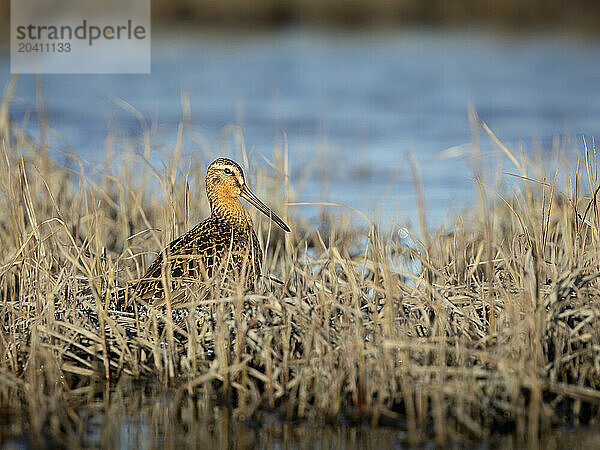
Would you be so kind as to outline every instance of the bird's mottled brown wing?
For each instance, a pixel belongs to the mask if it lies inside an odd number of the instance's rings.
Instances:
[[[184,278],[191,278],[198,279],[202,272],[202,266],[206,269],[206,252],[201,250],[209,240],[211,232],[210,219],[206,219],[183,235],[169,243],[165,250],[160,253],[148,268],[144,276],[137,284],[135,288],[136,296],[141,299],[150,301],[163,297],[162,274],[162,268],[165,254],[168,259],[171,279]]]
[[[164,296],[162,281],[162,270],[164,253],[169,261],[170,277],[173,282],[173,290],[177,289],[179,282],[187,280],[201,280],[212,277],[216,268],[225,267],[229,271],[239,271],[244,267],[251,272],[248,277],[249,288],[253,286],[256,276],[260,274],[260,265],[262,258],[262,253],[255,234],[252,230],[243,229],[230,223],[211,216],[185,234],[170,243],[163,253],[162,251],[149,267],[143,279],[138,282],[135,291],[137,297],[147,301],[154,301]]]
[[[158,255],[148,268],[144,276],[145,279],[150,278],[157,278],[161,277],[163,259],[165,255],[170,259],[172,272],[179,271],[183,272],[182,264],[186,259],[182,259],[180,263],[175,257],[197,254],[196,248],[202,238],[210,228],[206,226],[208,220],[202,222],[181,236],[169,243],[166,249]],[[173,276],[182,276],[183,274],[178,274],[172,273]]]

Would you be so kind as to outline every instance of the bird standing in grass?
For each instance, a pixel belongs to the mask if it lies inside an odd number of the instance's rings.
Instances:
[[[143,279],[139,280],[132,291],[137,299],[154,304],[164,299],[165,283],[171,283],[172,301],[177,300],[183,293],[183,287],[196,283],[206,283],[218,273],[230,278],[244,281],[247,289],[253,289],[257,279],[261,274],[262,251],[249,214],[238,199],[242,197],[288,233],[290,229],[281,218],[256,197],[247,185],[241,168],[235,161],[225,158],[218,158],[208,166],[206,178],[206,190],[211,212],[210,216],[183,235],[171,242],[149,267]]]

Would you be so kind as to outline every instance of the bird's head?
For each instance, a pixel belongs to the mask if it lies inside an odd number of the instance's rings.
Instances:
[[[212,190],[220,196],[235,198],[241,196],[242,189],[245,184],[245,179],[243,171],[239,165],[235,161],[225,158],[218,158],[209,165],[206,177],[206,182],[207,190]]]
[[[208,198],[212,208],[217,204],[228,205],[231,200],[241,197],[246,200],[254,206],[273,221],[287,233],[290,229],[281,218],[280,218],[257,197],[246,184],[244,174],[242,169],[235,161],[225,158],[218,158],[209,165],[206,177],[206,186]]]

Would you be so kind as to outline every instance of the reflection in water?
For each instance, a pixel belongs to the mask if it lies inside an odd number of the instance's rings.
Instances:
[[[124,377],[111,389],[101,383],[72,390],[71,403],[77,399],[78,404],[54,406],[71,408],[71,420],[76,415],[69,425],[57,422],[56,418],[46,417],[51,433],[36,434],[35,427],[47,412],[41,406],[23,410],[4,403],[8,397],[4,396],[0,417],[0,441],[4,448],[25,448],[45,446],[100,448],[152,448],[279,449],[359,449],[410,448],[406,428],[400,420],[391,427],[372,427],[367,423],[351,423],[341,419],[337,423],[288,421],[269,412],[259,413],[260,420],[249,421],[237,416],[235,410],[225,406],[218,406],[214,398],[201,391],[189,395],[173,389],[166,389],[153,382],[141,383]],[[579,449],[593,448],[600,438],[600,431],[591,429],[574,427],[556,429],[540,437],[541,448],[554,449],[564,448]],[[523,447],[527,445],[509,434],[491,434],[487,441],[469,441],[464,435],[457,435],[450,442],[450,448],[469,448],[478,449]],[[420,448],[436,447],[435,441],[426,440],[426,430],[421,430]]]

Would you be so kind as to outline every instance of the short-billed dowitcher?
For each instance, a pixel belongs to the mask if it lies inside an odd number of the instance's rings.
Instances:
[[[261,274],[262,251],[249,214],[237,198],[243,198],[287,232],[291,231],[283,220],[262,202],[250,189],[246,183],[242,169],[235,161],[225,158],[218,158],[209,165],[206,176],[206,190],[211,212],[210,216],[183,235],[171,242],[149,267],[144,277],[135,285],[134,294],[137,299],[153,303],[164,298],[164,281],[171,280],[172,288],[175,298],[181,286],[195,282],[206,282],[220,271],[226,275],[245,279],[247,289],[253,289],[256,280]],[[165,254],[167,258],[165,265],[164,260]]]

